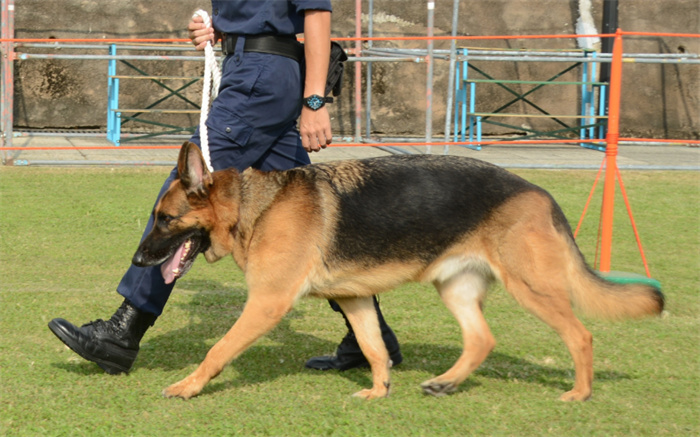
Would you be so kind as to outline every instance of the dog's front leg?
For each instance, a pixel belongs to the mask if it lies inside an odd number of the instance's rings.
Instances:
[[[371,399],[389,396],[390,384],[390,371],[391,363],[387,349],[382,338],[377,315],[371,295],[370,297],[336,299],[351,325],[356,336],[359,345],[370,365],[373,379],[373,387],[356,393],[352,396]]]
[[[249,299],[240,317],[224,337],[213,346],[207,354],[205,359],[195,371],[183,380],[165,389],[163,393],[165,397],[177,397],[188,399],[199,394],[205,385],[222,371],[224,367],[237,357],[258,339],[275,327],[291,308],[293,300],[280,295],[274,296],[274,299],[266,298],[257,293],[250,293]]]

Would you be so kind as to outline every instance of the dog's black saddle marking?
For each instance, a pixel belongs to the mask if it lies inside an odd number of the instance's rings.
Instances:
[[[418,259],[425,262],[430,262],[458,239],[473,230],[498,206],[516,194],[526,191],[543,191],[536,186],[494,165],[469,158],[427,155],[378,158],[360,161],[362,180],[354,190],[339,192],[339,220],[332,252],[337,258],[356,261],[380,261]]]

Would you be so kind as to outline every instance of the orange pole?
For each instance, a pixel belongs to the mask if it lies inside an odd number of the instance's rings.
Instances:
[[[615,187],[617,164],[616,160],[618,153],[619,129],[619,119],[621,95],[622,57],[623,52],[622,41],[622,31],[617,28],[613,49],[611,70],[608,115],[608,129],[606,139],[606,167],[601,216],[601,248],[600,271],[609,273],[611,264]]]

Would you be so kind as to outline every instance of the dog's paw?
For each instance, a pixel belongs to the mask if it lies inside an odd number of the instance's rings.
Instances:
[[[199,394],[202,387],[198,386],[195,381],[191,381],[189,377],[183,380],[166,388],[163,392],[163,396],[167,398],[180,398],[186,400],[191,398]]]
[[[423,382],[421,385],[422,391],[426,394],[438,397],[447,395],[448,394],[454,392],[457,388],[454,383],[447,381],[441,381],[437,379],[433,379]]]
[[[591,391],[586,392],[582,392],[575,389],[565,393],[561,395],[559,399],[566,402],[579,401],[585,401],[591,398]]]
[[[353,394],[353,397],[355,397],[363,399],[368,400],[386,397],[389,395],[389,390],[385,387],[381,387],[377,389],[373,388],[371,389],[365,389]]]

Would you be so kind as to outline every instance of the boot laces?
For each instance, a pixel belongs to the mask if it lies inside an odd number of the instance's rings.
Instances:
[[[125,304],[122,304],[112,316],[109,320],[97,319],[82,326],[85,327],[92,327],[97,332],[107,332],[116,334],[127,329],[127,317],[124,316],[130,308]]]
[[[102,319],[96,319],[98,320],[91,321],[83,325],[82,328],[86,328],[90,327],[93,331],[98,332],[115,332],[115,328],[111,322],[111,320],[105,321]]]
[[[128,313],[131,308],[124,302],[117,310],[108,322],[111,326],[113,330],[118,331],[123,331],[127,330],[127,321],[129,320]]]

